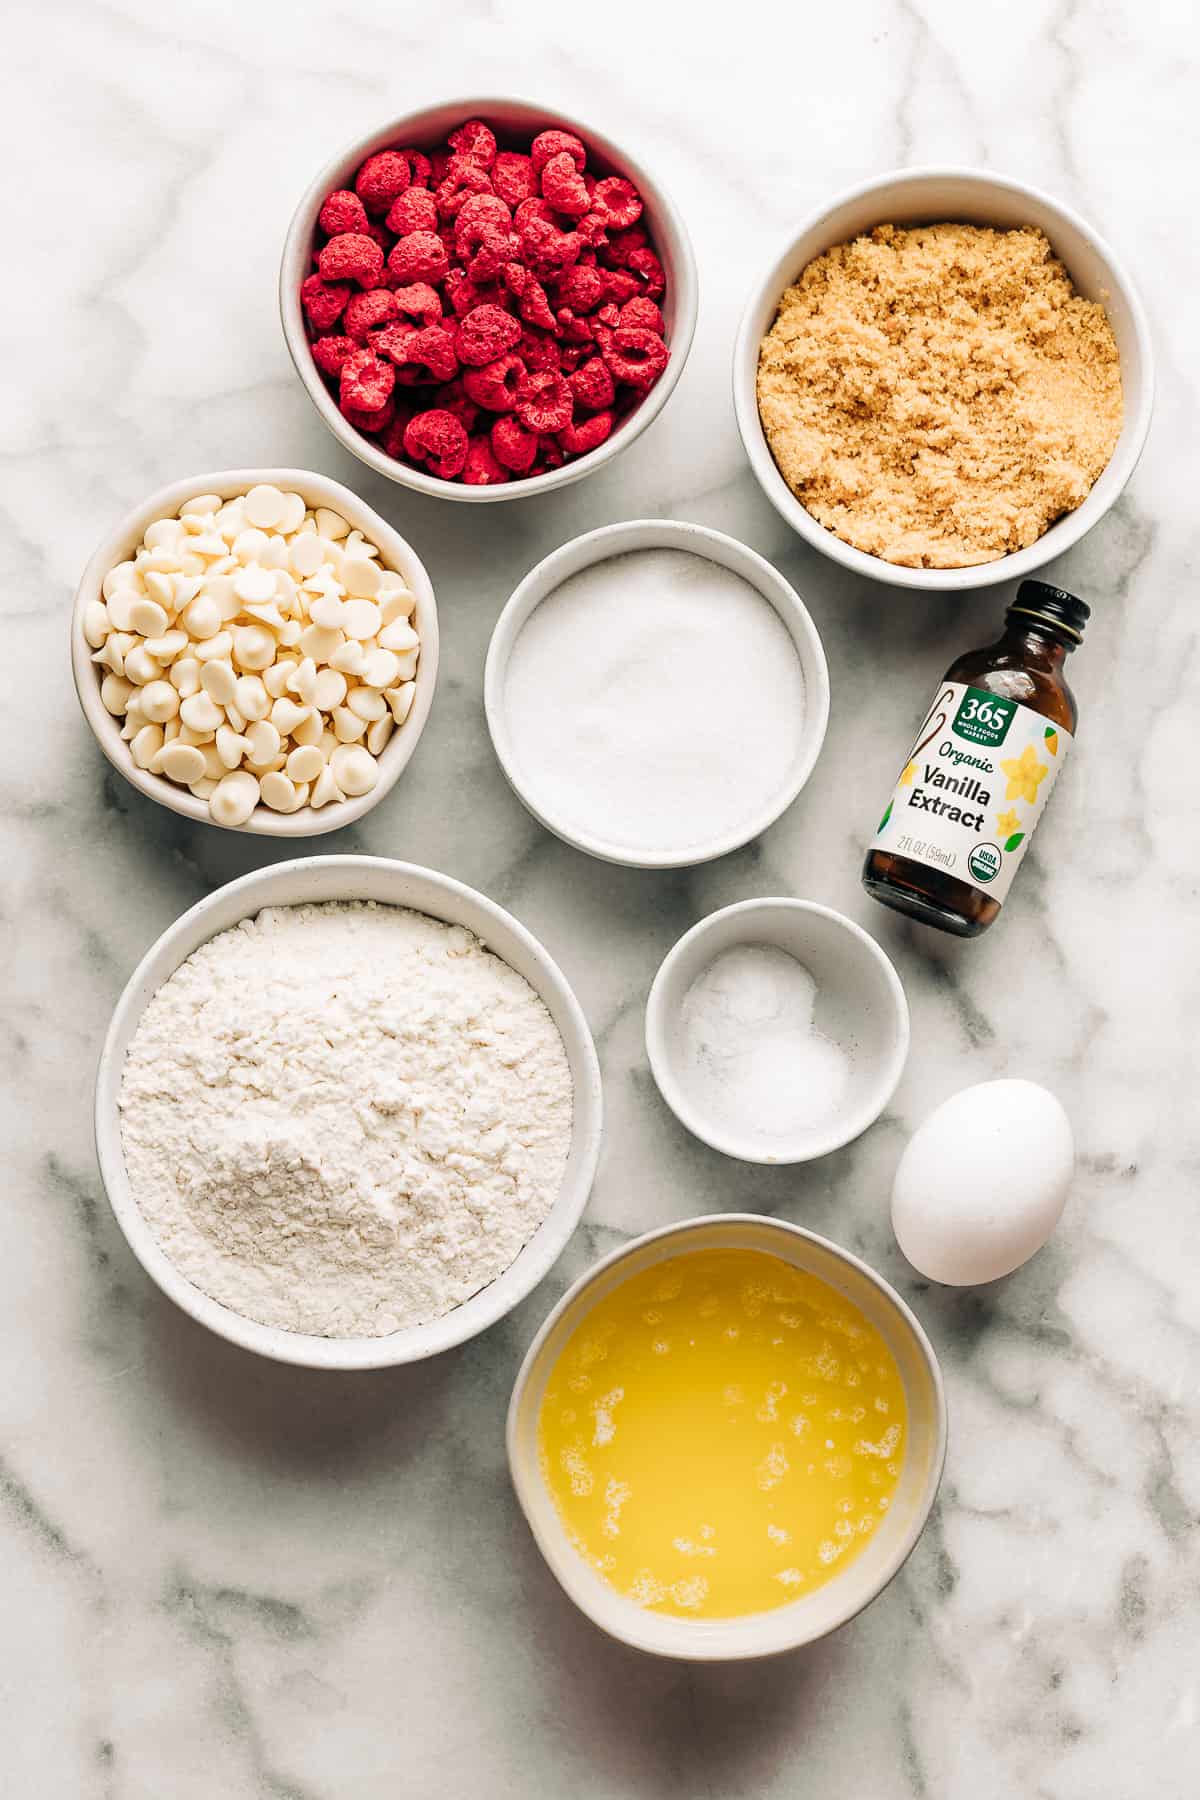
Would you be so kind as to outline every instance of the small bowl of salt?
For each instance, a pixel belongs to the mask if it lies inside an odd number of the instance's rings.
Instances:
[[[646,1010],[646,1047],[651,1069],[665,1102],[694,1136],[727,1155],[759,1164],[792,1164],[823,1156],[857,1138],[882,1113],[897,1085],[908,1054],[910,1031],[907,1000],[896,969],[874,939],[852,920],[827,907],[799,899],[766,897],[731,905],[698,922],[668,953],[651,987]]]

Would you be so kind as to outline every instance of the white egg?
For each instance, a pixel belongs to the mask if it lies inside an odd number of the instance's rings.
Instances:
[[[1074,1143],[1070,1123],[1059,1101],[1043,1087],[1025,1080],[1007,1079],[978,1084],[953,1095],[930,1114],[910,1139],[896,1172],[892,1197],[892,1224],[902,1252],[917,1270],[938,1283],[960,1286],[990,1282],[1016,1270],[1047,1242],[1061,1215],[1074,1171]]]

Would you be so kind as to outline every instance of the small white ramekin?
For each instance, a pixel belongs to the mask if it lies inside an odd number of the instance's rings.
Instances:
[[[733,359],[733,394],[739,430],[754,473],[768,498],[787,522],[816,549],[857,574],[896,585],[936,592],[988,586],[1025,577],[1075,544],[1115,502],[1134,472],[1148,433],[1154,398],[1153,349],[1145,311],[1132,281],[1107,243],[1077,214],[1042,191],[1016,180],[966,168],[934,167],[894,171],[856,186],[810,216],[754,287],[738,332]],[[773,323],[783,292],[818,255],[884,223],[908,225],[950,221],[1009,228],[1025,225],[1041,228],[1083,297],[1103,302],[1118,346],[1124,394],[1124,423],[1113,456],[1082,505],[1053,524],[1034,544],[992,562],[954,569],[921,569],[894,564],[850,546],[814,518],[787,486],[772,457],[759,416],[756,387],[760,344]]]
[[[296,370],[322,420],[345,448],[381,475],[407,488],[439,498],[486,504],[546,494],[594,472],[631,444],[661,412],[681,375],[691,347],[698,310],[697,270],[690,239],[678,209],[647,169],[619,145],[589,125],[554,108],[508,96],[449,100],[397,117],[349,145],[317,175],[300,202],[285,240],[279,277],[279,303],[285,339]],[[604,172],[628,176],[645,202],[643,219],[666,274],[666,293],[661,303],[670,358],[664,373],[645,398],[600,447],[546,474],[484,487],[442,480],[388,456],[366,435],[355,429],[339,411],[313,360],[299,297],[300,284],[311,270],[314,235],[321,206],[329,192],[352,185],[354,174],[365,158],[387,148],[428,148],[444,141],[450,129],[477,117],[504,134],[529,138],[551,127],[573,132],[588,146],[590,163]]]
[[[829,1241],[787,1222],[751,1214],[731,1214],[696,1219],[648,1233],[608,1255],[576,1282],[550,1314],[528,1350],[514,1387],[507,1422],[508,1459],[515,1490],[540,1551],[569,1598],[600,1628],[628,1645],[657,1655],[698,1662],[743,1660],[777,1653],[811,1643],[846,1623],[881,1593],[903,1566],[923,1531],[936,1497],[946,1454],[947,1412],[938,1358],[918,1320],[898,1294],[865,1263]],[[733,1247],[763,1251],[824,1280],[848,1297],[880,1332],[897,1362],[904,1385],[908,1417],[908,1442],[898,1487],[884,1523],[851,1565],[819,1589],[778,1609],[727,1619],[693,1620],[646,1609],[610,1587],[572,1545],[542,1475],[538,1445],[538,1417],[549,1374],[574,1330],[593,1305],[630,1276],[684,1252]]]
[[[485,669],[485,707],[489,729],[498,760],[511,787],[535,818],[567,843],[599,859],[631,867],[660,868],[688,866],[708,861],[734,850],[766,830],[792,804],[808,780],[824,742],[830,702],[827,662],[817,629],[798,594],[772,565],[740,541],[709,528],[674,520],[634,520],[599,528],[572,540],[542,560],[521,582],[501,613],[491,639]],[[684,551],[718,563],[749,582],[776,611],[791,636],[800,664],[806,691],[803,743],[789,780],[767,808],[724,835],[683,852],[667,851],[657,855],[588,833],[542,809],[537,798],[535,782],[522,772],[514,754],[507,720],[506,689],[509,660],[519,635],[533,611],[568,578],[591,565],[631,552],[657,548]]]
[[[648,1059],[662,1097],[685,1126],[705,1143],[729,1156],[762,1164],[794,1164],[826,1155],[856,1138],[876,1120],[894,1093],[906,1063],[910,1040],[909,1010],[901,981],[889,958],[866,930],[833,909],[800,899],[770,898],[738,902],[705,917],[680,939],[663,960],[649,992],[644,1030]],[[771,945],[795,957],[813,976],[817,991],[815,1025],[850,1055],[851,1073],[845,1099],[830,1116],[784,1139],[736,1133],[724,1122],[707,1117],[689,1089],[680,1044],[681,1006],[690,987],[721,953],[746,945]]]
[[[220,888],[183,914],[151,947],[130,978],[117,1003],[101,1052],[95,1091],[95,1135],[100,1172],[117,1222],[138,1261],[166,1295],[198,1322],[237,1345],[274,1360],[307,1367],[348,1370],[391,1366],[423,1359],[473,1337],[509,1312],[541,1280],[564,1248],[584,1210],[598,1160],[602,1126],[602,1092],[598,1060],[585,1016],[568,982],[543,946],[513,917],[481,893],[439,872],[394,860],[355,856],[312,856],[253,872]],[[444,1317],[382,1337],[334,1339],[290,1332],[248,1320],[200,1291],[174,1267],[159,1245],[139,1209],[129,1186],[121,1146],[118,1099],[126,1053],[148,1001],[175,969],[201,944],[266,907],[362,899],[409,908],[470,930],[528,981],[545,1003],[561,1035],[573,1081],[574,1107],[571,1147],[559,1194],[541,1226],[504,1273]]]
[[[70,651],[75,685],[82,711],[102,751],[114,768],[142,793],[190,819],[216,827],[272,837],[300,839],[321,835],[355,822],[377,805],[396,783],[415,750],[431,709],[436,684],[439,648],[437,609],[428,573],[412,546],[350,490],[320,474],[297,469],[245,469],[200,474],[171,484],[143,500],[102,540],[83,573],[72,610]],[[172,516],[195,494],[214,493],[227,500],[261,482],[300,493],[310,506],[335,510],[379,548],[382,564],[398,572],[416,597],[413,622],[421,641],[413,704],[407,720],[392,735],[378,759],[377,785],[365,795],[347,798],[318,810],[306,806],[291,814],[278,813],[259,803],[244,825],[225,827],[213,818],[208,803],[180,785],[137,766],[121,733],[121,721],[108,712],[99,696],[103,670],[95,664],[82,627],[88,602],[101,597],[103,580],[111,568],[132,555],[151,522]]]

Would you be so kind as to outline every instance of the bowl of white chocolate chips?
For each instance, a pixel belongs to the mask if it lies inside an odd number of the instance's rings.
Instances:
[[[228,828],[294,839],[328,832],[357,820],[391,789],[414,751],[432,704],[438,660],[437,610],[428,574],[410,545],[345,487],[311,471],[230,470],[179,481],[149,497],[98,547],[81,580],[72,617],[72,664],[82,710],[108,760],[140,791],[190,818]]]

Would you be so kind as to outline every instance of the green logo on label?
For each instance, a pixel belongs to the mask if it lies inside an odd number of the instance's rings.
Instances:
[[[1001,854],[997,845],[989,843],[977,846],[972,850],[968,859],[969,872],[975,881],[985,884],[990,883],[1000,873],[1001,863]]]
[[[1016,701],[996,696],[983,690],[967,688],[952,724],[954,734],[971,743],[991,747],[1001,745],[1019,706]]]

